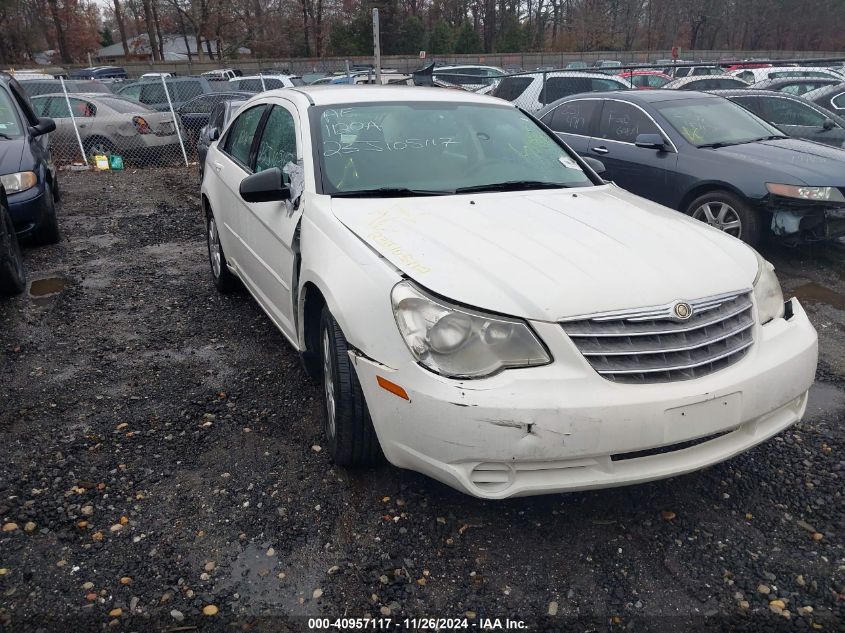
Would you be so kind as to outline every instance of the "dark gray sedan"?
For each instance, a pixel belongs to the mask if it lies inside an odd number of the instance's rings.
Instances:
[[[744,108],[718,95],[688,91],[655,90],[574,95],[557,101],[538,112],[537,116],[580,155],[602,161],[606,168],[605,177],[633,193],[688,214],[749,243],[756,244],[768,229],[791,242],[825,239],[845,232],[845,150],[790,137]]]
[[[202,180],[208,150],[210,143],[218,139],[229,122],[246,100],[242,98],[221,101],[216,104],[212,110],[209,116],[207,124],[200,129],[196,145],[198,158],[200,178]],[[249,93],[237,93],[246,95],[251,96]]]

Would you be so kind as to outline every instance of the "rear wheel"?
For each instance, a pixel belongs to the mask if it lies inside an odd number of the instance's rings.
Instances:
[[[754,247],[760,240],[762,232],[762,223],[759,212],[754,209],[739,197],[726,191],[716,190],[700,196],[691,202],[685,211],[690,216],[739,239]]]
[[[324,430],[329,450],[334,462],[343,466],[363,466],[374,463],[380,454],[380,447],[356,372],[351,364],[348,353],[349,348],[345,336],[328,308],[324,307],[321,317],[320,334],[320,352],[322,361],[324,418]]]
[[[26,286],[26,278],[23,257],[13,224],[5,206],[0,203],[0,295],[9,296],[20,294]]]

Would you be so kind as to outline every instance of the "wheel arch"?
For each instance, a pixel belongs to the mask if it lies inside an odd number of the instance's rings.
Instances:
[[[687,207],[697,198],[705,194],[716,191],[723,191],[739,197],[753,206],[757,206],[756,201],[751,199],[735,186],[729,183],[722,181],[707,181],[709,182],[699,183],[687,191],[682,198],[678,210],[683,213],[686,213]]]

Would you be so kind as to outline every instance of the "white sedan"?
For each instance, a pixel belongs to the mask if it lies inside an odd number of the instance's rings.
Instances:
[[[804,413],[817,362],[817,336],[797,298],[785,302],[772,266],[739,240],[602,181],[591,167],[554,136],[511,104],[489,97],[435,88],[326,86],[275,90],[250,99],[209,151],[202,192],[213,281],[225,293],[242,282],[302,357],[306,370],[324,385],[324,429],[331,455],[338,465],[362,465],[384,455],[394,465],[419,471],[475,496],[493,498],[634,484],[697,470],[745,451],[797,422]]]

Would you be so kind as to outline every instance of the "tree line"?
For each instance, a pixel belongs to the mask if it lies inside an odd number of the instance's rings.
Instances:
[[[103,5],[90,0],[0,0],[0,65],[31,61],[39,51],[55,50],[54,62],[67,64],[87,61],[87,55],[112,42],[123,42],[124,54],[133,55],[132,40],[142,34],[150,41],[153,60],[165,58],[165,41],[174,36],[192,44],[194,59],[227,59],[245,47],[257,58],[372,55],[371,8],[380,9],[382,52],[386,54],[412,54],[425,50],[434,55],[542,51],[592,51],[665,50],[674,46],[693,49],[756,50],[835,50],[843,48],[842,26],[845,22],[845,0],[763,0],[143,0],[103,0]]]

